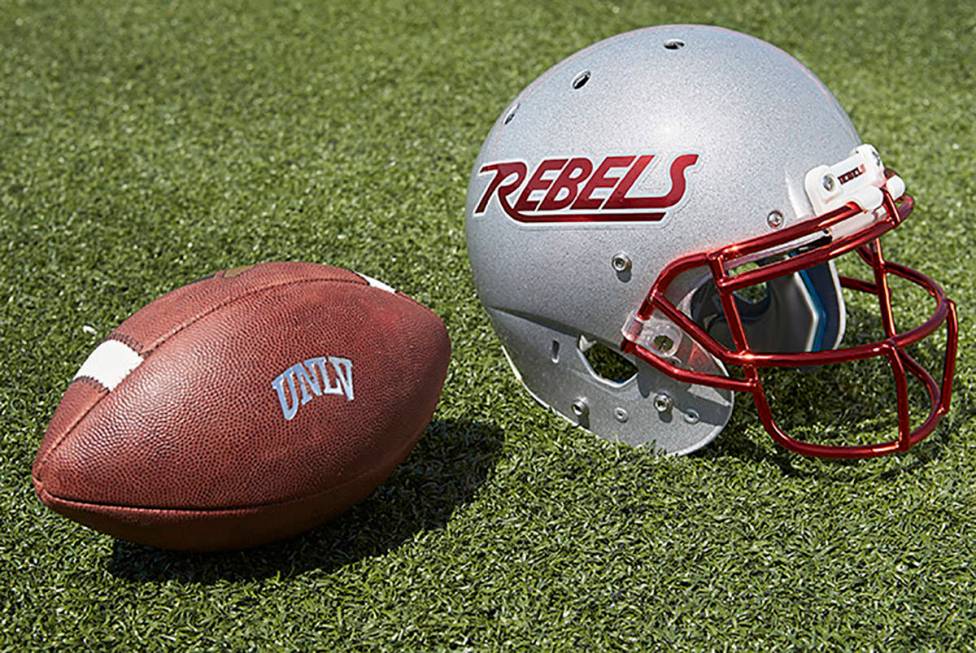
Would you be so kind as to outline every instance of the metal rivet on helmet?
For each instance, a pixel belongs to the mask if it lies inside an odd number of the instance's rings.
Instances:
[[[578,417],[583,417],[589,412],[589,408],[588,404],[584,398],[577,398],[572,404],[572,410],[574,414]]]
[[[624,252],[619,252],[612,257],[611,262],[612,268],[619,273],[625,272],[632,267],[632,262],[629,256]]]
[[[654,405],[656,410],[660,413],[670,412],[673,407],[673,400],[667,393],[661,392],[654,397]]]

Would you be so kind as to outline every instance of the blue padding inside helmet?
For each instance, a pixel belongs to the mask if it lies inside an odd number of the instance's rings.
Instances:
[[[822,264],[799,272],[799,274],[810,297],[814,310],[817,314],[816,329],[811,350],[815,352],[834,348],[837,343],[842,321],[840,305],[829,264]]]

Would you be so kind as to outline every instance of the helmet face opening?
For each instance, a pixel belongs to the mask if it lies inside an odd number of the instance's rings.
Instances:
[[[846,318],[846,312],[839,279],[834,263],[830,262],[734,291],[734,300],[743,324],[747,340],[753,350],[763,353],[817,351],[836,348],[843,338]],[[710,280],[694,292],[690,300],[690,317],[711,336],[728,349],[734,346],[718,288]]]
[[[921,273],[885,259],[879,237],[899,224],[912,212],[913,198],[903,195],[897,201],[884,183],[879,206],[860,206],[853,200],[824,215],[804,221],[790,229],[713,251],[689,255],[672,263],[655,282],[642,304],[624,328],[621,348],[671,376],[692,383],[752,393],[762,423],[775,441],[787,448],[803,455],[836,458],[867,458],[907,450],[929,435],[949,409],[958,337],[958,327],[955,306],[935,281]],[[861,445],[832,445],[811,443],[790,437],[774,420],[761,376],[762,369],[815,367],[880,357],[890,364],[897,396],[898,436],[892,441]],[[750,312],[758,308],[735,294],[745,288],[775,283],[817,268],[852,250],[872,271],[872,281],[839,275],[840,285],[848,290],[876,295],[885,338],[845,348],[820,349],[807,345],[799,351],[773,351],[757,347],[749,335]],[[722,342],[667,298],[668,285],[682,272],[705,264],[711,272],[729,342]],[[742,370],[742,378],[729,378],[681,367],[655,346],[659,325],[669,323],[728,366]],[[893,315],[889,274],[921,287],[935,302],[934,312],[920,325],[899,333]],[[909,352],[909,347],[929,337],[944,324],[947,332],[942,378],[939,383]],[[836,226],[837,238],[820,239],[818,245],[792,250],[781,259],[759,258],[767,263],[735,275],[733,270],[756,253],[781,249],[784,242],[830,232]],[[924,387],[929,400],[929,414],[914,430],[910,424],[908,374]],[[873,216],[870,224],[854,232],[845,221],[859,221],[866,214]]]

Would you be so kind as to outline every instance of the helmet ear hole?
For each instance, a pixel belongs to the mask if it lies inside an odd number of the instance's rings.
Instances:
[[[637,374],[637,368],[623,355],[599,342],[590,341],[584,336],[580,336],[578,346],[593,374],[605,382],[620,384],[627,382]]]

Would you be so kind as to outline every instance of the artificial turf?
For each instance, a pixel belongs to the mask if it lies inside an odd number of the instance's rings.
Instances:
[[[378,2],[153,3],[1,2],[0,20],[0,649],[114,647],[139,650],[526,649],[972,649],[976,640],[976,424],[973,419],[976,177],[976,12],[971,2],[782,3],[765,0],[672,3]],[[470,167],[486,132],[514,95],[547,67],[591,42],[636,27],[669,22],[708,22],[756,34],[794,53],[833,89],[861,132],[907,180],[920,208],[886,243],[889,256],[933,274],[959,303],[961,331],[953,413],[934,436],[905,456],[851,464],[802,460],[775,447],[742,397],[730,426],[701,454],[673,459],[603,442],[537,407],[512,377],[474,292],[465,252],[463,208]],[[240,553],[203,556],[169,554],[114,541],[49,512],[35,499],[28,471],[45,426],[71,376],[98,341],[119,321],[158,295],[218,269],[272,259],[301,259],[348,267],[392,283],[444,316],[455,353],[436,419],[411,457],[371,498],[331,524],[289,542]],[[787,411],[805,425],[873,433],[875,417],[891,410],[858,373],[781,388]],[[928,303],[909,304],[905,317],[925,318]]]

